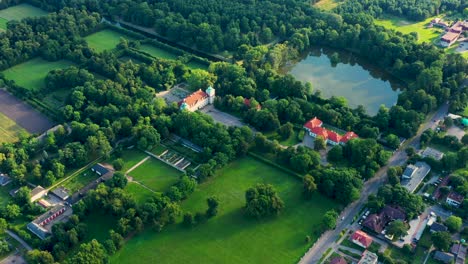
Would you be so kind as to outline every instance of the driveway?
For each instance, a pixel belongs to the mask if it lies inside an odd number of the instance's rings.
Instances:
[[[20,254],[16,253],[17,254],[13,254],[4,259],[0,261],[0,264],[27,264],[25,260]]]
[[[457,126],[454,125],[447,129],[447,135],[456,136],[460,141],[465,134],[465,131],[461,128]]]
[[[223,124],[229,127],[229,126],[242,127],[247,125],[243,123],[241,119],[232,115],[221,111],[217,109],[212,105],[208,105],[199,111],[211,116],[215,121]],[[257,131],[251,127],[250,127],[254,133],[255,132]]]

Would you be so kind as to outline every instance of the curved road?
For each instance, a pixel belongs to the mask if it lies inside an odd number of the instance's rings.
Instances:
[[[439,120],[444,118],[448,110],[448,104],[444,104],[423,123],[415,136],[409,140],[401,147],[394,154],[389,160],[388,164],[380,169],[374,176],[374,177],[365,182],[361,192],[361,197],[356,201],[346,207],[340,215],[344,220],[338,222],[337,227],[333,230],[328,231],[323,234],[300,260],[299,264],[314,264],[319,263],[320,259],[328,248],[333,247],[343,229],[347,228],[351,223],[355,215],[357,215],[362,206],[365,204],[369,195],[378,191],[379,187],[385,183],[386,179],[386,173],[389,167],[402,165],[407,161],[407,156],[404,149],[409,146],[419,148],[420,143],[419,140],[422,132],[430,128],[434,129],[437,125],[437,122],[434,122],[435,119]]]

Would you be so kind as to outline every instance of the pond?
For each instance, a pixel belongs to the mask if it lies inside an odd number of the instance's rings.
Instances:
[[[298,80],[311,83],[314,91],[320,91],[322,97],[327,98],[334,96],[344,97],[347,100],[349,107],[354,108],[360,105],[364,106],[368,114],[372,115],[376,114],[380,106],[383,105],[390,107],[396,103],[402,86],[400,82],[387,73],[377,67],[349,52],[339,51],[327,48],[315,48],[303,55],[298,62],[287,66],[282,69],[282,73],[290,73]],[[335,52],[338,56],[334,58],[338,63],[332,64],[332,56]]]

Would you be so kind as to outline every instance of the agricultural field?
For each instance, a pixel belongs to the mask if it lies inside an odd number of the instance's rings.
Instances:
[[[120,42],[120,38],[124,38],[130,41],[135,40],[134,38],[116,31],[108,29],[105,29],[98,32],[92,34],[86,37],[85,38],[89,46],[97,52],[101,52],[107,50],[111,50],[115,48]]]
[[[418,43],[428,42],[432,42],[439,38],[442,33],[443,33],[443,29],[435,27],[431,28],[427,28],[427,26],[434,17],[427,18],[426,20],[418,22],[414,22],[405,20],[405,19],[394,16],[388,16],[383,19],[379,19],[375,20],[375,24],[391,29],[407,34],[414,32],[418,32]]]
[[[4,71],[5,78],[10,80],[14,80],[16,84],[27,89],[35,91],[39,90],[45,87],[45,78],[49,72],[55,69],[60,69],[68,67],[73,65],[73,63],[69,61],[63,60],[52,62],[39,58],[35,58],[28,61],[18,65],[16,65]]]
[[[111,263],[134,263],[135,256],[139,256],[141,262],[148,263],[154,262],[163,263],[285,263],[296,262],[309,247],[304,241],[306,235],[311,235],[313,241],[317,239],[320,232],[321,217],[327,210],[338,207],[334,202],[318,194],[314,195],[312,199],[307,201],[302,198],[301,191],[302,185],[300,180],[252,158],[242,158],[232,163],[221,170],[212,179],[198,186],[196,191],[185,201],[181,205],[184,212],[204,212],[207,208],[206,199],[214,194],[220,201],[220,209],[217,216],[193,228],[189,229],[179,224],[169,226],[160,233],[152,232],[145,232],[134,237],[121,250],[111,257]],[[245,201],[245,191],[256,183],[270,183],[274,185],[285,203],[284,211],[279,215],[270,219],[257,220],[246,218],[242,211]],[[179,249],[174,254],[174,248]]]
[[[168,190],[172,185],[176,183],[181,175],[181,172],[158,160],[154,158],[150,158],[142,164],[132,171],[128,173],[133,179],[153,190],[159,192],[163,192]]]
[[[18,140],[20,135],[28,135],[28,132],[14,121],[9,118],[2,113],[0,111],[0,143],[9,142],[14,142]]]
[[[162,48],[157,47],[149,44],[143,44],[142,46],[141,44],[140,50],[145,52],[156,58],[160,58],[164,59],[173,60],[177,59],[178,55]]]
[[[6,9],[0,10],[0,29],[6,30],[6,23],[9,21],[14,20],[18,20],[18,21],[28,17],[33,17],[44,16],[48,14],[47,12],[43,10],[28,4],[18,4],[20,5],[13,6]]]

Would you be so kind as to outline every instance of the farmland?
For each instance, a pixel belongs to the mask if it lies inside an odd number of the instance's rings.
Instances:
[[[107,50],[111,50],[115,48],[120,42],[121,38],[124,38],[128,40],[133,40],[135,39],[131,37],[120,33],[116,31],[108,29],[105,29],[92,34],[86,37],[85,38],[89,46],[90,47],[95,50],[95,51],[100,52]]]
[[[69,66],[73,65],[73,63],[68,61],[63,60],[52,62],[39,58],[35,58],[21,64],[12,67],[8,69],[3,72],[6,78],[6,79],[13,80],[19,86],[26,88],[30,90],[35,91],[39,90],[45,87],[45,78],[51,70],[65,68]]]
[[[21,20],[27,17],[35,17],[47,15],[47,14],[48,13],[43,10],[28,4],[18,4],[20,5],[13,6],[6,9],[0,10],[0,29],[6,30],[6,22],[13,20]]]
[[[202,212],[206,210],[206,198],[216,194],[220,201],[220,211],[217,216],[191,229],[184,228],[180,225],[171,226],[161,233],[145,232],[131,239],[123,249],[115,254],[111,259],[111,263],[134,263],[134,256],[138,255],[142,262],[179,263],[185,262],[196,263],[288,263],[295,262],[306,250],[310,246],[303,242],[306,235],[311,235],[314,241],[320,232],[319,228],[322,216],[324,212],[336,206],[333,202],[317,194],[310,201],[305,201],[300,194],[301,182],[297,179],[263,163],[251,158],[242,158],[232,163],[221,170],[211,180],[198,186],[197,190],[182,204],[183,211]],[[285,209],[279,216],[263,220],[256,220],[245,218],[243,211],[245,190],[257,183],[270,183],[274,185],[285,203]],[[173,248],[181,249],[175,255]]]
[[[155,191],[161,191],[159,192],[167,191],[169,188],[171,186],[177,182],[181,173],[175,169],[164,163],[151,157],[151,159],[149,159],[128,174],[135,180]]]
[[[12,120],[0,112],[0,143],[9,142],[14,142],[18,139],[21,134],[27,135],[28,134],[26,130],[18,125]]]

